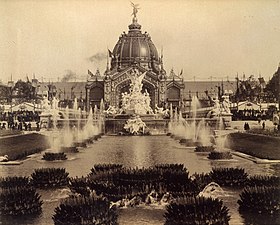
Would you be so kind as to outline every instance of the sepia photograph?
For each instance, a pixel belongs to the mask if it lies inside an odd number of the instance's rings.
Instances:
[[[0,216],[0,225],[268,225],[280,225],[280,0],[86,0],[0,0]]]

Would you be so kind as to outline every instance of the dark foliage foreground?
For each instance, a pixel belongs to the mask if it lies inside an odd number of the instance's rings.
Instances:
[[[118,215],[115,207],[110,207],[110,203],[107,199],[103,198],[88,196],[89,197],[81,196],[76,197],[70,197],[66,199],[55,209],[55,213],[53,219],[55,225],[65,225],[63,224],[74,225],[80,224],[87,225],[113,225],[118,224],[117,221]]]
[[[68,184],[68,177],[69,173],[65,171],[65,168],[42,168],[38,169],[34,169],[36,170],[31,174],[32,181],[31,179],[32,184],[35,187],[43,188],[56,187],[67,186]]]
[[[91,171],[88,177],[82,178],[75,178],[70,180],[70,188],[76,193],[88,195],[94,190],[96,194],[106,196],[111,201],[117,202],[116,201],[126,198],[131,198],[135,196],[138,196],[144,199],[154,190],[157,194],[158,198],[162,197],[165,193],[169,192],[173,197],[182,195],[193,196],[197,195],[199,192],[198,185],[190,179],[189,174],[182,164],[166,164],[156,165],[155,167],[147,168],[124,168],[120,165],[116,164],[107,164],[103,165],[96,165]]]
[[[174,202],[167,206],[167,210],[164,216],[166,220],[165,225],[199,225],[203,224],[216,225],[225,225],[229,224],[230,217],[228,208],[224,206],[222,201],[217,199],[208,198],[200,197],[193,198],[179,198]]]
[[[34,188],[26,187],[17,187],[15,188],[11,188],[1,189],[0,194],[0,215],[11,215],[15,216],[24,215],[32,215],[41,213],[42,207],[41,209],[42,203],[41,199],[40,201],[40,196],[36,191]]]
[[[243,168],[213,168],[209,175],[213,181],[217,183],[221,186],[227,186],[232,187],[241,186],[241,187],[245,185],[247,181],[248,175]]]
[[[26,187],[30,186],[29,178],[28,177],[12,176],[14,177],[11,176],[3,178],[1,176],[0,181],[0,188],[13,188],[22,187]]]
[[[239,208],[241,212],[253,212],[258,214],[273,215],[279,217],[280,215],[280,188],[279,186],[275,187],[255,186],[257,187],[246,187],[240,195],[240,200],[238,200]]]

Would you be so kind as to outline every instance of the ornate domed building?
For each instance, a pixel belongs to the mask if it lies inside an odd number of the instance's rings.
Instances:
[[[147,91],[151,99],[151,107],[154,109],[157,105],[162,107],[170,103],[179,107],[182,101],[183,97],[182,95],[184,87],[183,79],[176,75],[172,70],[169,77],[167,76],[163,66],[163,56],[159,56],[158,52],[149,35],[147,32],[142,33],[140,24],[138,24],[136,14],[138,9],[134,8],[132,24],[130,24],[128,33],[123,32],[120,36],[119,39],[112,52],[109,50],[109,56],[111,60],[109,67],[109,60],[107,63],[107,68],[103,76],[101,76],[98,70],[95,75],[88,71],[91,76],[86,85],[86,93],[87,109],[96,105],[98,105],[103,98],[106,106],[110,106],[121,107],[121,94],[129,91],[130,83],[130,74],[137,70],[141,74],[146,72],[143,82],[143,92]]]

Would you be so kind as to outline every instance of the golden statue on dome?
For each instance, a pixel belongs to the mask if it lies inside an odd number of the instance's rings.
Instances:
[[[140,4],[135,4],[132,2],[131,1],[131,5],[133,8],[133,13],[131,15],[135,16],[133,17],[136,18],[136,13],[137,15],[139,8],[140,10],[139,5]]]

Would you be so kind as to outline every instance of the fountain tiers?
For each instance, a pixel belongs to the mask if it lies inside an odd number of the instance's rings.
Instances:
[[[166,134],[168,131],[168,127],[169,119],[156,119],[154,115],[145,115],[141,116],[140,114],[140,117],[145,124],[152,135],[155,134]],[[107,118],[105,121],[105,133],[110,134],[117,134],[121,132],[124,132],[124,127],[127,121],[130,117],[129,115],[121,115],[120,117],[114,118]]]

